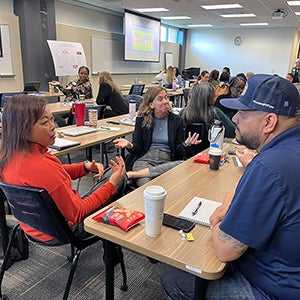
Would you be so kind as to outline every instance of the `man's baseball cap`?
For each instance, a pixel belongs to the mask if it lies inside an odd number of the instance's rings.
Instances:
[[[297,88],[289,81],[277,75],[257,74],[249,78],[243,91],[243,92],[239,98],[225,98],[220,100],[220,103],[224,106],[232,109],[241,110],[255,110],[275,113],[278,115],[293,116],[300,115],[300,97]]]

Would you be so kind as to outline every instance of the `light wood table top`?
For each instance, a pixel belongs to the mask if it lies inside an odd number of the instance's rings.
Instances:
[[[209,228],[198,224],[196,224],[195,228],[191,231],[195,239],[193,242],[182,241],[180,236],[177,230],[163,226],[162,234],[155,238],[146,236],[145,231],[144,222],[131,229],[126,233],[116,227],[96,222],[92,218],[96,213],[86,218],[84,222],[85,230],[101,237],[107,240],[125,247],[183,270],[205,279],[212,280],[218,279],[223,275],[226,265],[218,260],[214,253],[211,238],[211,232]],[[144,189],[150,185],[159,185],[165,188],[167,192],[165,208],[165,212],[176,216],[187,204],[194,196],[220,201],[222,201],[225,193],[234,190],[244,170],[235,166],[231,158],[230,163],[226,163],[217,171],[210,170],[208,164],[193,163],[192,158],[158,177],[154,179],[150,182],[123,197],[113,204],[135,210],[144,211],[143,194]]]
[[[70,102],[57,102],[53,103],[48,103],[47,106],[52,114],[54,115],[68,113],[72,107]]]
[[[98,120],[98,127],[102,126],[109,127],[117,127],[121,129],[119,131],[99,130],[95,132],[90,133],[74,137],[75,136],[70,136],[64,135],[63,138],[66,139],[80,142],[80,145],[72,147],[59,151],[55,150],[51,150],[51,153],[56,156],[64,155],[71,152],[87,148],[115,138],[132,134],[134,130],[134,126],[124,125],[121,124],[117,125],[112,124],[108,124],[107,121],[117,121],[130,116],[127,114],[119,116]],[[58,131],[63,128],[57,128],[55,131],[60,132]],[[76,127],[76,125],[68,126],[69,127]],[[64,129],[68,127],[63,127]]]
[[[50,110],[53,115],[55,115],[67,113],[69,112],[72,106],[72,102],[57,102],[53,103],[48,103],[47,106]],[[86,99],[85,102],[86,106],[90,106],[97,105],[95,101],[95,99]]]

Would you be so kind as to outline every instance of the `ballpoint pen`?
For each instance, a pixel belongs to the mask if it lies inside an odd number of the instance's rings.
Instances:
[[[102,126],[101,125],[100,129],[109,130],[111,130],[111,128]]]
[[[197,213],[202,204],[202,202],[201,200],[198,204],[197,208],[191,213],[193,217],[194,216],[197,214]]]

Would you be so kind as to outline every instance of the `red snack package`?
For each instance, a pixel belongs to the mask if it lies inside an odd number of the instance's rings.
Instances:
[[[200,153],[196,155],[195,155],[193,159],[194,162],[208,164],[209,162],[209,154],[204,153]]]
[[[127,231],[138,223],[145,218],[145,217],[144,213],[139,211],[131,210],[122,207],[118,207],[112,206],[106,209],[93,217],[94,220],[107,224],[109,224],[120,227],[120,228],[126,232]]]

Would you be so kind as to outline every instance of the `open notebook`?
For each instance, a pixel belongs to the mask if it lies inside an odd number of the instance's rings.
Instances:
[[[55,139],[55,143],[53,145],[49,146],[50,149],[61,150],[71,147],[75,146],[80,145],[80,142],[69,140],[61,138],[56,137]]]
[[[135,120],[133,120],[129,118],[125,118],[118,121],[123,125],[135,126]]]
[[[198,197],[194,197],[180,213],[178,217],[188,220],[192,221],[192,222],[207,226],[210,226],[209,218],[217,207],[221,205],[222,203],[215,201],[202,198]]]

